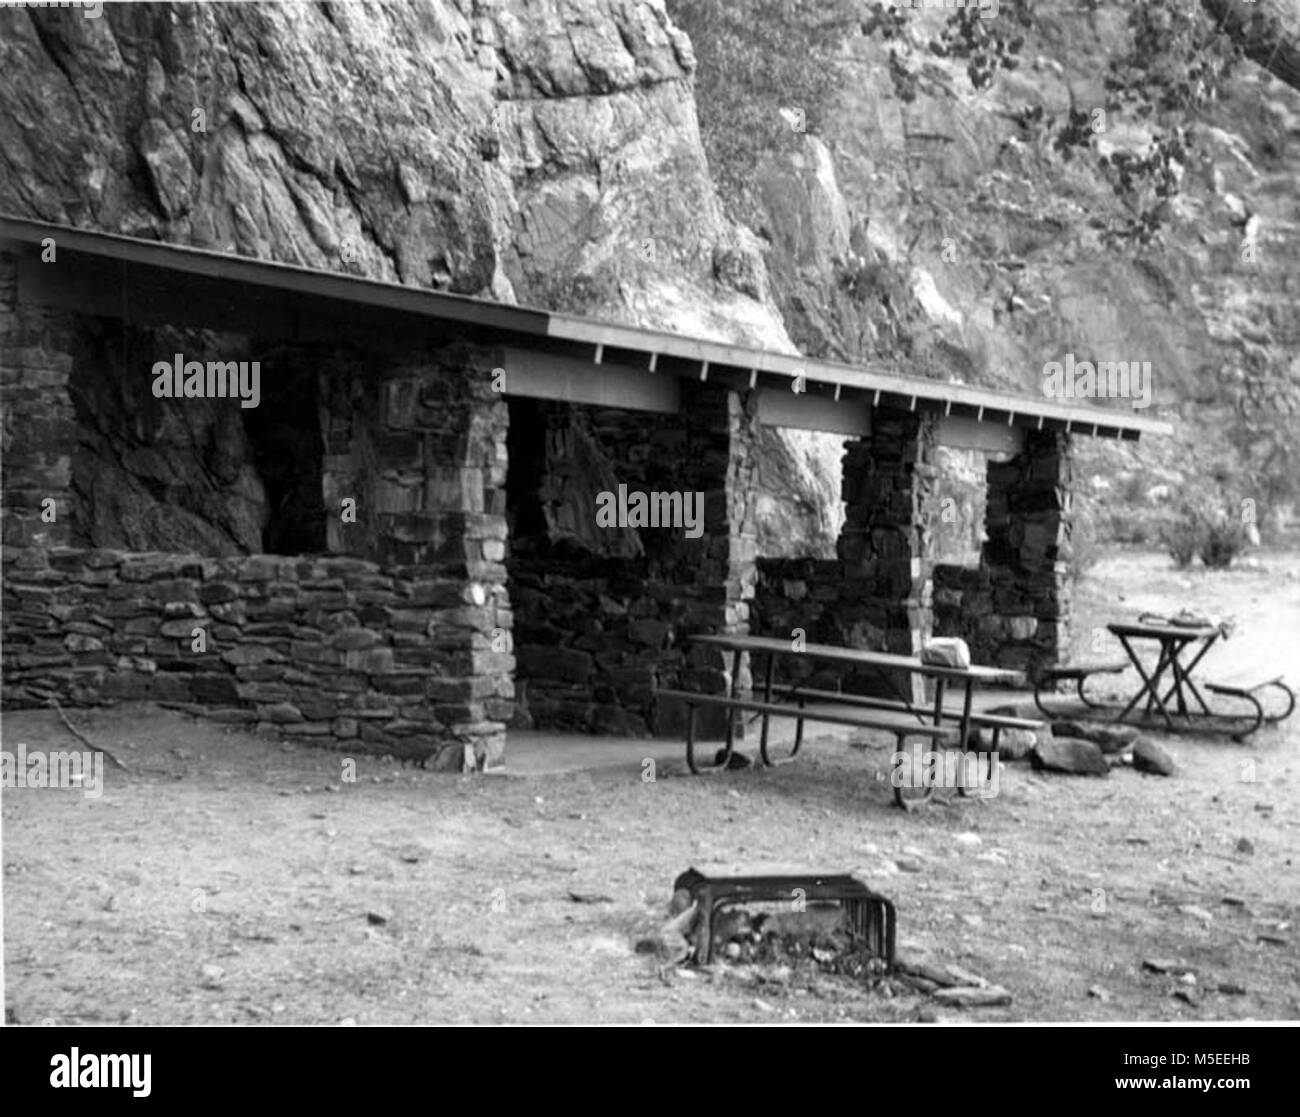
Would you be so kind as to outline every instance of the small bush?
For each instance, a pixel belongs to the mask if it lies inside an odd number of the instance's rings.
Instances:
[[[1180,517],[1173,524],[1166,526],[1161,535],[1161,540],[1177,567],[1182,570],[1191,564],[1197,553],[1201,543],[1201,531],[1199,521],[1191,517]]]
[[[1206,568],[1225,569],[1252,541],[1249,527],[1236,519],[1220,504],[1211,504],[1203,500],[1184,500],[1173,521],[1161,531],[1161,541],[1178,568],[1187,568],[1198,554]]]
[[[1245,525],[1235,522],[1226,516],[1224,518],[1205,524],[1198,552],[1206,567],[1216,569],[1227,568],[1236,556],[1244,550],[1249,540]]]

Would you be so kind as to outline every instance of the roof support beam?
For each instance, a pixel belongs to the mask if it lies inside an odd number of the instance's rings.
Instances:
[[[956,416],[944,416],[937,421],[936,440],[939,445],[960,449],[971,449],[1014,456],[1024,447],[1024,428],[979,421],[975,418]]]
[[[819,431],[861,437],[871,433],[871,413],[864,400],[848,400],[837,402],[827,396],[774,388],[757,390],[758,420],[765,425]]]
[[[675,377],[647,377],[638,369],[611,364],[596,365],[577,359],[539,351],[508,347],[504,350],[507,392],[509,396],[565,401],[573,403],[675,415],[680,409],[680,381]]]

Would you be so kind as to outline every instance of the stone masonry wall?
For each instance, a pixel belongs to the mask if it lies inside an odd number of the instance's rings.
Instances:
[[[757,590],[752,607],[754,634],[793,641],[801,633],[804,641],[883,651],[888,632],[889,606],[878,599],[876,583],[855,564],[836,560],[759,558]],[[869,694],[879,689],[879,678],[823,663],[792,657],[782,657],[777,661],[775,679],[783,683],[809,683],[819,688]]]
[[[13,705],[156,697],[225,720],[284,726],[286,733],[347,741],[436,759],[439,766],[486,765],[500,758],[514,697],[512,623],[505,568],[506,405],[492,385],[498,354],[456,342],[399,357],[303,347],[303,359],[318,363],[325,538],[334,555],[287,558],[253,555],[219,558],[66,547],[80,514],[70,475],[79,432],[67,385],[76,364],[94,350],[75,345],[76,317],[17,303],[14,259],[0,253],[0,401],[3,405],[4,702]],[[206,649],[192,646],[195,626],[203,627]]]
[[[986,535],[981,567],[987,571],[992,620],[988,622],[992,638],[1000,641],[997,665],[1023,669],[1060,662],[1069,651],[1069,625],[1072,605],[1071,552],[1073,468],[1071,438],[1066,433],[1027,430],[1024,450],[1010,461],[989,463]],[[982,601],[983,586],[971,604]]]
[[[452,672],[463,717],[454,731],[476,740],[479,754],[493,759],[503,754],[505,726],[515,699],[513,621],[505,564],[508,406],[492,385],[500,357],[494,351],[453,341],[433,352],[409,354],[397,361],[344,353],[321,361],[319,396],[325,455],[322,477],[329,551],[362,557],[389,569],[420,571],[422,577],[464,587],[464,597],[449,624],[435,627],[426,637],[431,649],[431,673],[442,656],[464,662],[464,669]],[[348,500],[355,501],[355,521],[343,514]]]
[[[969,645],[973,661],[996,665],[1003,646],[1005,630],[993,612],[991,572],[982,565],[974,568],[940,564],[934,567],[933,607],[934,611],[934,632],[936,636],[961,637]]]
[[[861,599],[864,603],[854,621],[865,624],[866,648],[914,656],[930,633],[933,548],[931,525],[937,516],[935,419],[923,413],[877,409],[872,416],[872,432],[865,438],[845,443],[844,490],[847,517],[836,549],[849,581],[862,584],[849,593],[849,600]]]
[[[1070,558],[1070,448],[1068,435],[1027,431],[1024,451],[1008,461],[989,461],[985,541],[978,568],[935,563],[930,532],[935,521],[934,437],[922,416],[877,412],[871,437],[846,445],[845,485],[848,513],[839,545],[841,561],[759,559],[753,622],[755,634],[791,639],[801,630],[806,640],[915,655],[927,635],[960,636],[968,642],[975,662],[1022,669],[1058,662],[1066,654],[1071,603]],[[787,658],[777,668],[782,682],[807,681],[858,692],[876,689],[871,677]]]
[[[511,463],[521,481],[511,483],[517,506],[509,562],[519,656],[519,681],[533,725],[629,735],[683,733],[685,709],[676,702],[654,700],[655,686],[718,693],[730,684],[731,658],[715,650],[690,646],[690,635],[748,631],[756,546],[753,416],[735,392],[684,383],[682,413],[665,417],[598,408],[572,409],[576,414],[557,414],[555,408],[515,409],[530,422],[547,424],[545,437],[526,440],[536,460]],[[589,529],[595,518],[594,490],[625,483],[630,491],[703,492],[702,536],[691,539],[679,528]],[[698,725],[703,735],[721,735],[726,725],[720,711],[702,711]],[[525,534],[517,525],[545,523],[563,529],[556,538]],[[749,686],[748,664],[741,665],[740,689]],[[574,507],[555,505],[561,497]]]
[[[69,542],[73,520],[72,483],[72,456],[75,443],[74,411],[68,387],[73,366],[71,329],[65,317],[48,311],[17,306],[16,261],[11,255],[0,253],[0,458],[4,499],[0,511],[0,535],[5,546],[55,546]]]
[[[222,559],[95,550],[3,549],[4,705],[45,705],[50,697],[75,706],[129,699],[152,699],[214,719],[350,748],[418,757],[444,769],[483,763],[482,736],[466,729],[479,715],[469,638],[493,626],[472,603],[472,588],[460,579],[439,578],[418,567],[389,568],[355,558],[254,556]],[[489,715],[504,721],[510,711],[500,698],[481,698]],[[460,633],[461,648],[448,648],[445,636]]]
[[[684,596],[679,588],[649,581],[642,560],[575,556],[565,560],[554,555],[543,564],[525,560],[512,565],[512,599],[515,606],[519,685],[525,694],[525,709],[534,726],[627,736],[680,733],[681,726],[674,710],[657,708],[653,692],[656,686],[702,689],[715,681],[711,669],[690,666],[681,634],[713,630],[714,604]]]
[[[846,518],[837,546],[838,559],[758,559],[752,628],[755,634],[793,640],[801,634],[805,641],[910,655],[917,654],[931,626],[932,526],[937,517],[934,421],[920,413],[876,410],[870,435],[846,442],[843,463]],[[891,692],[878,676],[785,657],[777,666],[777,680],[864,693]]]

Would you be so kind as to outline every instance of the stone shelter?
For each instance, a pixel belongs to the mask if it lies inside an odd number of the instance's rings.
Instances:
[[[8,706],[156,699],[216,719],[344,748],[410,754],[455,771],[498,764],[524,689],[533,725],[623,735],[680,733],[683,712],[655,698],[657,686],[720,692],[729,682],[723,657],[685,642],[695,632],[790,635],[912,654],[938,628],[968,637],[977,659],[1019,666],[1056,662],[1068,643],[1072,440],[1080,435],[1131,440],[1169,427],[1126,410],[1078,406],[910,376],[893,367],[852,367],[375,281],[29,221],[0,217],[0,401],[3,405],[3,702]],[[756,554],[756,432],[763,423],[842,434],[845,521],[834,558],[776,559]],[[988,455],[985,536],[977,566],[935,573],[936,455],[944,447],[974,448]],[[637,499],[695,523],[638,531]],[[614,492],[626,523],[598,525],[597,502]]]

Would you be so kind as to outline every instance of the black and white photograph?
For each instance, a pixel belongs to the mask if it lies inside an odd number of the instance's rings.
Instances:
[[[0,3],[0,709],[4,1023],[58,1037],[38,1084],[151,1096],[150,1029],[298,1028],[868,1025],[904,1045],[955,1026],[992,1051],[1001,1025],[1083,1036],[1097,1094],[1249,1091],[1259,1032],[1300,1018],[1300,0],[357,0],[131,3]]]

